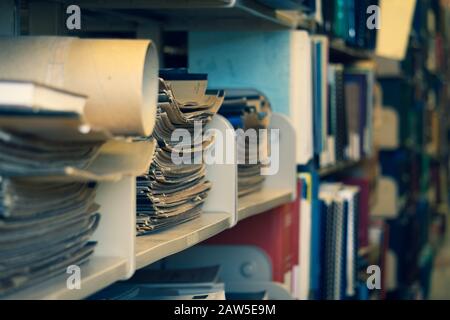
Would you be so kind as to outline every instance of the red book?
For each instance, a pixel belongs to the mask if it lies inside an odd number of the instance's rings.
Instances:
[[[298,249],[299,235],[298,228],[299,214],[298,209],[298,200],[292,203],[284,205],[266,212],[246,219],[238,223],[235,227],[224,232],[206,241],[206,244],[223,245],[251,245],[256,246],[263,250],[268,256],[272,264],[273,278],[275,282],[283,283],[287,280],[290,282],[289,278],[285,278],[292,270],[294,264],[298,264]]]

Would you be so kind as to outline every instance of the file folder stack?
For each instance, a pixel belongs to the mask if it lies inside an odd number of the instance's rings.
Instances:
[[[264,95],[255,90],[239,90],[226,90],[225,100],[219,113],[227,118],[236,130],[237,135],[238,181],[238,192],[239,196],[243,196],[259,190],[262,188],[265,178],[261,173],[268,150],[267,130],[270,122],[271,110],[270,104]]]
[[[346,186],[339,183],[323,183],[320,187],[319,199],[321,203],[322,243],[321,246],[322,263],[321,274],[321,295],[323,299],[330,300],[339,300],[355,296],[356,292],[357,281],[356,277],[357,273],[358,228],[359,198],[359,191],[358,187]]]
[[[159,98],[156,123],[153,135],[158,144],[153,160],[147,173],[137,178],[137,234],[141,235],[194,219],[201,213],[201,208],[212,185],[206,178],[206,166],[203,160],[203,153],[214,145],[214,135],[208,134],[202,134],[206,125],[217,112],[222,104],[224,97],[223,90],[207,91],[207,76],[203,74],[190,74],[184,69],[162,70],[160,74]]]

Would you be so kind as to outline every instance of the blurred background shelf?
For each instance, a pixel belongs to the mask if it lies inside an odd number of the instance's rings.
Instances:
[[[332,175],[351,169],[355,168],[364,163],[364,159],[359,161],[352,161],[339,163],[335,165],[328,167],[321,168],[318,172],[320,177],[326,177]]]
[[[103,257],[93,257],[85,264],[80,265],[81,277],[81,284],[80,289],[67,289],[67,281],[71,274],[63,274],[42,283],[6,297],[6,299],[19,300],[72,300],[83,299],[104,288],[126,277],[127,269],[127,259]]]
[[[238,199],[238,217],[239,221],[250,217],[267,211],[292,201],[292,197],[293,195],[291,189],[272,189],[268,188],[260,191],[243,197]]]
[[[139,269],[168,256],[184,250],[209,238],[229,228],[230,226],[230,215],[225,213],[204,213],[198,218],[179,225],[173,228],[145,236],[140,236],[136,238],[136,269]]]
[[[365,60],[374,58],[374,53],[368,50],[350,47],[345,44],[345,42],[339,39],[335,39],[330,41],[330,61],[338,61]]]

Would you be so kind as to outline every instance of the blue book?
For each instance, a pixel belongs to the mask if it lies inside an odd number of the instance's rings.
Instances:
[[[322,117],[322,113],[321,88],[321,66],[320,59],[322,47],[321,48],[321,43],[315,43],[313,47],[313,60],[314,66],[313,79],[314,101],[313,105],[314,109],[314,123],[313,121],[314,129],[314,150],[316,155],[319,156],[322,151],[323,146],[322,141],[322,125],[321,121]]]
[[[328,39],[324,36],[312,36],[312,44],[313,80],[313,99],[314,117],[313,121],[314,129],[314,152],[319,161],[322,153],[328,149],[328,138],[329,134],[328,129],[328,54]]]
[[[310,289],[312,297],[317,296],[320,288],[321,260],[320,253],[320,242],[322,237],[321,232],[322,224],[320,210],[319,194],[320,180],[319,176],[316,171],[311,171],[312,185],[312,228],[311,255],[312,253],[311,262],[311,270]]]

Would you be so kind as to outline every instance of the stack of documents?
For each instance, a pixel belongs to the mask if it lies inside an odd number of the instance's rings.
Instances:
[[[59,135],[56,141],[43,136],[52,134],[35,135],[29,132],[36,130],[41,122],[47,122],[51,131],[51,124],[67,121],[81,122],[84,97],[28,82],[0,81],[0,117],[3,123],[10,119],[9,124],[1,127],[0,135],[0,297],[9,294],[23,288],[28,287],[65,272],[69,265],[80,265],[88,260],[94,251],[95,243],[89,241],[100,221],[99,207],[95,202],[96,184],[79,179],[73,180],[68,171],[77,171],[84,172],[99,155],[103,141],[68,141]],[[31,126],[25,127],[20,125],[20,120],[27,122]],[[55,104],[55,100],[61,103],[60,108]],[[8,91],[16,93],[7,95]]]
[[[218,275],[220,268],[217,266],[191,269],[162,270],[158,269],[145,269],[137,271],[135,275],[127,282],[115,284],[91,297],[91,299],[97,300],[101,299],[114,300],[225,300],[225,294],[224,283],[219,281]]]
[[[30,176],[49,176],[62,175],[67,167],[75,167],[82,170],[88,167],[98,155],[102,142],[81,142],[77,143],[73,142],[56,142],[34,136],[28,136],[9,132],[0,129],[0,171],[3,176],[25,177]]]
[[[270,104],[266,97],[256,90],[226,90],[225,100],[219,113],[226,117],[231,123],[236,130],[237,142],[238,176],[238,188],[239,196],[243,196],[259,190],[262,188],[265,178],[261,174],[261,170],[268,154],[268,127],[270,122],[271,110]]]
[[[206,179],[206,168],[203,158],[203,153],[214,145],[214,134],[203,134],[205,126],[217,112],[222,104],[224,97],[223,91],[207,91],[207,77],[203,74],[189,74],[185,69],[161,70],[157,116],[153,136],[156,140],[158,145],[148,172],[137,179],[137,234],[142,235],[194,219],[200,214],[202,205],[205,201],[212,184]]]
[[[88,242],[99,223],[100,215],[96,212],[100,207],[94,203],[96,184],[68,182],[31,182],[26,180],[10,179],[2,179],[0,187],[0,278],[0,296],[13,292],[21,288],[30,286],[64,272],[69,265],[80,265],[85,262],[93,252],[96,243]]]

